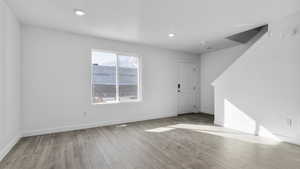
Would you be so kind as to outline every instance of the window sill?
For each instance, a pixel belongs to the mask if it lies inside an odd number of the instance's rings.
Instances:
[[[96,103],[92,103],[92,105],[107,105],[116,104],[131,103],[138,103],[143,101],[141,100],[132,100],[128,101],[114,101],[110,102]]]

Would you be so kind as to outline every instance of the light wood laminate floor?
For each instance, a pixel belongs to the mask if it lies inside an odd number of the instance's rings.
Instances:
[[[119,125],[95,128],[76,131],[53,134],[23,138],[4,159],[0,164],[0,169],[300,169],[300,148],[295,145],[278,142],[237,132],[219,127],[213,126],[211,117],[203,115],[186,115],[177,117],[131,123],[124,125]]]

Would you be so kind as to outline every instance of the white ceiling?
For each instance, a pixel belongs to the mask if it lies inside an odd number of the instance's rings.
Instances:
[[[243,31],[268,22],[273,19],[294,12],[300,8],[300,0],[5,0],[23,23],[41,26],[106,38],[153,45],[165,48],[185,51],[195,53],[199,53],[204,52],[208,45],[214,48],[233,44],[223,38],[229,35]],[[88,15],[81,17],[75,16],[72,11],[77,8],[85,10]],[[174,33],[177,35],[173,38],[169,38],[167,33]],[[200,43],[204,41],[209,41],[205,46]]]

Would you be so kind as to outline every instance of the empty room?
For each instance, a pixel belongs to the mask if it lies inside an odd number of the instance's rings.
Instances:
[[[224,1],[208,0],[0,0],[0,169],[300,169],[300,0],[228,0]]]

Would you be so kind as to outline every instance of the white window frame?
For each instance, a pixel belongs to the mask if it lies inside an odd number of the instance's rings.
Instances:
[[[93,105],[100,105],[111,104],[130,103],[141,102],[142,100],[142,65],[142,61],[141,56],[134,53],[125,52],[121,52],[112,50],[92,49],[90,52],[90,63],[89,61],[90,67],[90,87],[91,93],[90,98],[92,106]],[[93,100],[93,66],[92,62],[93,52],[103,52],[112,53],[116,54],[117,58],[116,65],[116,101],[106,102],[98,103],[94,103]],[[137,57],[138,59],[138,64],[137,79],[138,77],[137,83],[138,87],[137,92],[137,99],[133,100],[120,101],[119,96],[119,85],[118,81],[119,81],[118,77],[119,61],[119,55],[130,56]]]

